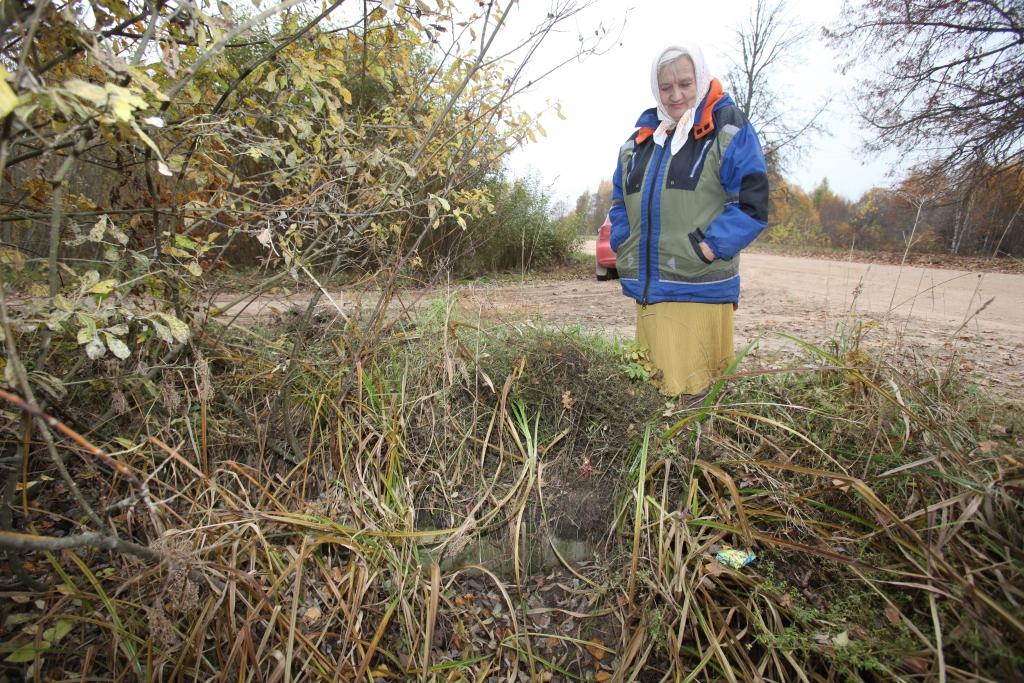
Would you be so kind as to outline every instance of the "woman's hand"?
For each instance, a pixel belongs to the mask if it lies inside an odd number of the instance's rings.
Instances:
[[[703,254],[708,261],[713,261],[717,258],[714,253],[705,241],[702,240],[699,244],[699,246]]]

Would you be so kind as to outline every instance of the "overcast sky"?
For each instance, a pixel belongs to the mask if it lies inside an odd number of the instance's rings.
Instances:
[[[572,201],[584,190],[595,190],[601,179],[611,177],[618,147],[632,131],[638,114],[655,103],[649,85],[650,62],[664,45],[692,40],[702,47],[712,74],[723,78],[729,64],[725,56],[735,45],[734,28],[750,14],[753,0],[718,0],[699,2],[683,0],[600,0],[555,38],[538,58],[540,64],[552,63],[558,55],[570,54],[581,30],[591,35],[598,25],[623,27],[620,40],[608,53],[569,65],[536,85],[518,104],[531,112],[543,109],[547,101],[559,101],[566,120],[560,120],[552,113],[541,118],[548,135],[516,152],[510,161],[514,174],[534,173],[553,188],[556,200]],[[837,20],[842,0],[788,0],[788,14],[811,27],[812,38],[800,50],[792,64],[774,74],[779,92],[786,92],[798,110],[809,111],[815,104],[832,95],[832,103],[822,120],[828,132],[811,140],[803,161],[792,165],[788,178],[809,191],[826,176],[833,190],[850,199],[857,199],[871,186],[888,184],[886,174],[896,158],[866,160],[858,148],[865,134],[853,114],[851,99],[853,79],[838,73],[836,56],[820,41],[820,28]],[[524,8],[514,19],[509,36],[522,30],[535,18],[529,15],[547,6],[547,0],[523,0]]]

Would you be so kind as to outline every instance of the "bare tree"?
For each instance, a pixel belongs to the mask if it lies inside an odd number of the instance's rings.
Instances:
[[[931,163],[934,169],[977,181],[976,169],[985,166],[993,170],[1024,163],[1024,10],[1021,0],[871,0],[858,6],[846,4],[839,27],[825,33],[833,45],[844,50],[851,56],[847,68],[867,61],[875,72],[861,82],[858,101],[862,118],[876,132],[868,150],[894,148]]]
[[[785,0],[757,0],[747,19],[735,27],[735,36],[739,54],[729,54],[731,66],[726,76],[730,92],[740,108],[759,132],[770,169],[780,173],[788,160],[799,155],[800,144],[808,132],[818,130],[817,120],[828,104],[827,98],[810,114],[800,112],[787,105],[793,99],[780,96],[773,82],[773,75],[796,60],[796,50],[810,38],[810,28],[788,15]]]

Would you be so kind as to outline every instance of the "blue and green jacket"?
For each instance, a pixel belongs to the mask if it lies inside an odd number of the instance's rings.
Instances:
[[[653,134],[659,123],[656,108],[645,111],[636,123],[638,130],[622,145],[613,179],[611,218],[611,247],[616,252],[617,268],[624,294],[643,304],[665,302],[738,303],[740,287],[739,254],[767,225],[769,188],[764,157],[756,131],[715,79],[698,109],[699,115],[684,146],[673,156],[668,147],[655,144]],[[709,263],[697,245],[704,240],[717,258]]]

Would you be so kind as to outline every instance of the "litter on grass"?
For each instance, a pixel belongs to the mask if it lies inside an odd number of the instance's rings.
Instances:
[[[735,569],[740,569],[749,565],[756,559],[756,555],[752,551],[746,550],[735,549],[729,546],[723,546],[722,550],[717,553],[716,558],[722,565]]]

